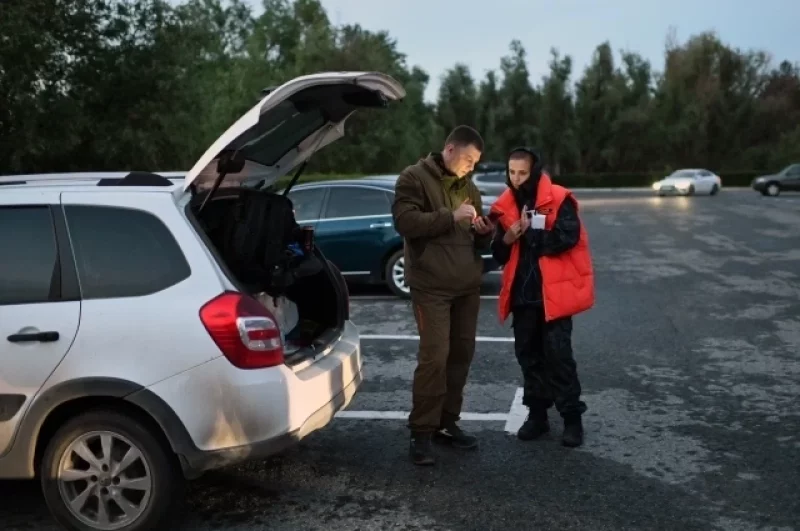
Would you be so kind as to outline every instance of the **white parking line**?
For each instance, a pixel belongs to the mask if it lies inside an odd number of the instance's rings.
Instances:
[[[369,420],[407,420],[410,412],[398,411],[354,411],[344,410],[336,414],[336,418],[343,418]],[[461,413],[461,419],[467,421],[506,421],[509,414],[501,413]]]
[[[516,392],[508,414],[505,426],[505,431],[508,433],[516,433],[522,425],[526,419],[528,410],[527,407],[522,404],[523,394],[523,388],[518,388]]]
[[[468,421],[482,421],[505,422],[504,430],[508,433],[515,433],[523,423],[527,413],[527,409],[522,404],[523,388],[517,388],[515,395],[508,413],[479,413],[465,412],[460,414],[461,420]],[[336,413],[336,418],[367,420],[407,420],[409,415],[408,411],[344,410]]]
[[[379,334],[361,334],[360,337],[363,340],[400,340],[419,341],[419,335],[397,335],[385,334],[387,335]],[[511,337],[487,336],[477,336],[475,341],[482,342],[513,342],[515,338]]]

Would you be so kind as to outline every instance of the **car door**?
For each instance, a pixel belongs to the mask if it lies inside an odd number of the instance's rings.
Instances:
[[[393,225],[389,192],[378,188],[356,185],[329,186],[327,199],[322,216],[316,227],[317,242],[325,256],[335,264],[345,276],[366,276],[379,269],[383,258],[392,239],[396,234]]]
[[[800,191],[800,164],[796,164],[789,168],[786,173],[781,183],[781,187],[786,190],[793,191]]]
[[[710,193],[713,187],[716,183],[716,179],[713,173],[707,170],[701,170],[697,173],[698,177],[698,182],[701,184],[698,191],[705,193]]]
[[[55,192],[35,192],[4,191],[0,196],[0,246],[3,256],[0,260],[0,457],[10,448],[18,425],[33,398],[67,353],[77,333],[81,306],[73,259],[69,250],[66,228],[59,204],[59,194]]]

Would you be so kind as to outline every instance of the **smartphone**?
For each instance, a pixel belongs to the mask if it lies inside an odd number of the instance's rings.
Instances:
[[[495,222],[503,216],[503,214],[499,212],[494,211],[490,211],[488,215],[486,216],[488,220],[494,223]]]

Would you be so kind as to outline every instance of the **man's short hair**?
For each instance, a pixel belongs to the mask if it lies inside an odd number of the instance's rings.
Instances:
[[[484,142],[478,131],[471,127],[466,125],[461,125],[454,128],[450,133],[445,141],[445,145],[452,144],[461,147],[471,145],[481,152],[484,150]]]

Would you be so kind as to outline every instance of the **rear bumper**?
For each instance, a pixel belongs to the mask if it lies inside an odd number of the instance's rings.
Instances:
[[[264,458],[284,450],[330,422],[338,411],[346,407],[355,395],[362,381],[360,339],[355,325],[348,321],[339,339],[329,347],[328,352],[316,360],[292,368],[285,366],[259,370],[237,370],[226,359],[220,358],[153,386],[149,389],[166,402],[186,429],[188,441],[170,441],[180,458],[186,477],[197,477],[205,471],[252,459]]]
[[[753,181],[751,184],[752,189],[756,191],[761,192],[765,191],[766,185],[766,181],[758,182]]]
[[[182,467],[186,476],[190,478],[196,477],[206,471],[215,469],[247,460],[262,459],[281,452],[293,446],[311,433],[325,427],[333,418],[338,411],[347,407],[356,393],[362,381],[362,374],[359,372],[356,378],[326,404],[313,413],[295,430],[267,439],[239,446],[206,451],[197,450],[180,455]]]

